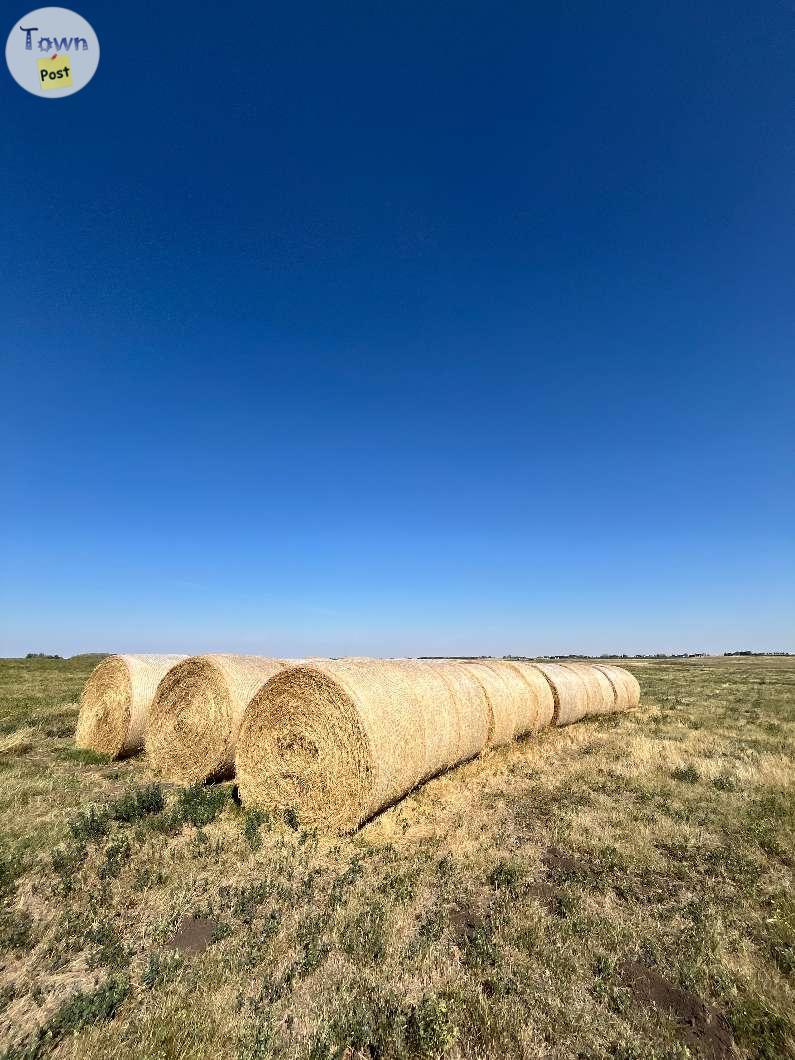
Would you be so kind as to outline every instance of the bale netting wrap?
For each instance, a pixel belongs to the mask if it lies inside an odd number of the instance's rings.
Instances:
[[[243,713],[251,698],[269,678],[284,668],[285,664],[280,660],[265,657],[218,654],[189,657],[169,671],[159,685],[151,707],[145,745],[153,769],[167,779],[184,784],[228,777],[233,774],[235,749]]]
[[[491,721],[490,705],[483,687],[469,671],[470,664],[451,660],[432,660],[427,664],[436,670],[442,677],[451,694],[457,715],[459,739],[454,758],[450,765],[465,761],[480,754],[487,746]]]
[[[613,686],[604,673],[591,664],[576,662],[567,662],[563,664],[581,677],[586,686],[588,701],[587,715],[590,716],[615,711],[615,694]]]
[[[573,723],[588,714],[588,695],[585,683],[576,672],[558,663],[536,663],[537,667],[549,680],[553,693],[555,705],[553,724],[559,726]]]
[[[421,664],[392,660],[322,660],[290,667],[272,677],[249,703],[241,728],[236,764],[241,801],[280,812],[292,807],[301,822],[309,827],[348,831],[410,791],[427,774],[428,744],[426,731],[434,695],[443,692],[441,683],[436,690]]]
[[[555,700],[552,685],[545,675],[540,671],[536,665],[520,660],[504,660],[504,664],[519,673],[530,689],[535,701],[535,713],[532,726],[527,732],[536,730],[552,725],[555,709]],[[526,735],[523,731],[517,733],[517,736]]]
[[[184,655],[124,655],[108,655],[91,673],[81,693],[75,737],[76,746],[116,758],[142,749],[149,710],[159,682],[172,667],[184,659]]]
[[[636,678],[630,672],[623,668],[612,664],[605,664],[599,663],[594,666],[607,677],[614,689],[615,701],[615,709],[620,711],[630,709],[639,705],[640,697],[640,686]]]

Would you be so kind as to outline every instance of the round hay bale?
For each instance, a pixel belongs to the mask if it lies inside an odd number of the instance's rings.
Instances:
[[[242,801],[280,811],[292,806],[303,825],[349,831],[411,790],[441,758],[443,743],[428,741],[427,729],[433,705],[441,706],[440,717],[448,724],[454,705],[447,707],[440,696],[444,688],[421,662],[345,659],[320,661],[290,667],[272,677],[253,698],[244,715],[237,752],[237,779]],[[459,743],[457,728],[446,742],[450,750]]]
[[[447,660],[431,660],[427,664],[434,668],[442,677],[452,696],[458,719],[458,743],[454,759],[448,765],[453,765],[467,760],[481,753],[486,748],[491,724],[491,713],[488,700],[482,686],[469,671],[470,663]]]
[[[492,747],[505,745],[513,740],[517,725],[518,715],[520,708],[514,688],[509,685],[504,676],[486,660],[466,661],[467,670],[480,685],[486,698],[489,710],[489,722],[486,746]]]
[[[76,747],[115,757],[119,757],[142,749],[150,706],[159,682],[171,668],[187,657],[183,655],[127,655],[110,655],[100,662],[88,678],[81,694],[75,737]]]
[[[145,744],[152,769],[169,780],[184,784],[228,777],[233,774],[235,749],[240,725],[245,709],[252,697],[269,678],[284,668],[283,661],[265,657],[218,654],[189,657],[168,671],[158,687],[151,706]]]
[[[401,665],[405,673],[410,677],[412,694],[416,699],[422,715],[425,746],[423,771],[420,780],[427,780],[456,764],[460,738],[459,728],[460,724],[458,708],[451,692],[442,675],[425,661],[415,660],[401,660]]]
[[[588,708],[587,712],[589,716],[607,712],[613,712],[615,708],[615,692],[613,686],[604,673],[591,664],[578,662],[567,662],[562,664],[577,673],[585,683],[588,697]]]
[[[588,693],[585,683],[579,674],[564,665],[549,662],[534,664],[548,679],[552,688],[555,705],[552,723],[557,726],[573,723],[586,715],[588,711]]]
[[[499,746],[526,735],[540,727],[541,704],[547,704],[550,718],[554,703],[548,683],[538,671],[534,671],[532,677],[528,678],[523,670],[506,660],[489,659],[472,661],[466,664],[471,672],[475,673],[483,687],[489,704],[491,717],[488,741],[488,746]]]
[[[505,660],[504,664],[518,672],[529,687],[534,698],[536,706],[532,726],[517,733],[519,737],[527,732],[534,731],[552,724],[555,710],[555,701],[552,684],[536,665],[519,660]]]
[[[630,672],[623,668],[612,664],[600,664],[595,664],[595,668],[604,674],[610,682],[614,689],[615,703],[614,709],[620,711],[638,707],[640,699],[640,686],[636,678]]]

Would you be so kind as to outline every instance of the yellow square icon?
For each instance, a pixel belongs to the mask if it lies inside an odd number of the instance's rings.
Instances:
[[[72,86],[72,61],[70,56],[65,54],[50,58],[37,60],[41,90],[45,91]]]

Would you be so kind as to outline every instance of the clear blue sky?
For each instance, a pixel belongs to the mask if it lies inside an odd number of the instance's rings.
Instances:
[[[3,69],[0,220],[1,395],[0,654],[97,650],[238,650],[280,655],[795,649],[795,137],[793,123],[795,9],[788,3],[505,3],[103,4],[81,0],[78,10],[97,30],[103,53],[96,79],[75,97],[49,102],[26,95]],[[2,1],[5,34],[28,9]]]

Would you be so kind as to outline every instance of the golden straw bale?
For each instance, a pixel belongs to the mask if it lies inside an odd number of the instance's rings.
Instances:
[[[586,686],[588,698],[588,707],[587,714],[590,716],[615,710],[615,694],[613,686],[604,673],[596,667],[590,664],[576,661],[561,664],[577,673],[583,680]]]
[[[214,654],[187,658],[169,671],[159,685],[151,706],[145,745],[152,768],[167,779],[186,784],[231,776],[234,768],[234,756],[240,724],[246,707],[252,697],[269,678],[285,667],[281,660],[257,656]]]
[[[614,689],[615,699],[615,709],[620,711],[630,709],[639,705],[641,691],[638,681],[629,671],[616,665],[599,663],[595,665],[596,669],[605,674]]]
[[[487,739],[487,747],[506,745],[513,740],[517,726],[517,718],[520,708],[514,688],[509,685],[504,675],[484,659],[466,662],[467,671],[481,686],[489,708],[489,723]],[[514,674],[515,680],[519,681],[518,675]]]
[[[143,746],[150,706],[159,682],[171,668],[186,657],[182,655],[127,654],[109,656],[100,662],[88,678],[81,695],[75,737],[77,747],[116,757],[140,750]]]
[[[491,714],[488,700],[482,686],[469,671],[470,664],[452,660],[432,660],[428,663],[440,674],[451,693],[457,710],[459,740],[454,760],[448,764],[453,765],[478,755],[486,748],[489,734]]]
[[[424,765],[421,779],[426,780],[449,768],[457,762],[458,749],[461,743],[459,730],[460,722],[458,707],[448,685],[441,674],[424,660],[400,660],[402,669],[410,679],[412,696],[416,699],[423,721],[425,749],[424,754]]]
[[[555,700],[552,686],[549,680],[541,671],[537,665],[520,660],[505,660],[505,664],[517,671],[530,688],[535,699],[536,707],[532,728],[525,731],[533,731],[553,724],[553,720],[555,708]],[[524,735],[524,729],[516,735]]]
[[[243,720],[237,752],[237,778],[242,801],[281,811],[291,806],[305,825],[350,830],[412,789],[430,771],[432,759],[441,768],[441,745],[428,740],[428,726],[434,701],[441,706],[440,715],[448,726],[455,707],[442,681],[435,682],[431,667],[409,661],[347,659],[320,661],[290,667],[272,677],[250,702]],[[446,741],[450,750],[457,749],[461,739],[455,729]]]
[[[550,687],[542,674],[538,670],[530,671],[532,676],[528,677],[526,671],[506,660],[487,659],[467,662],[468,669],[476,675],[483,687],[489,703],[491,718],[488,746],[500,746],[540,728],[542,714],[551,719],[554,703]]]
[[[581,719],[588,713],[588,692],[584,681],[578,673],[559,663],[535,663],[538,668],[550,681],[555,701],[553,724],[557,726],[569,724]]]

